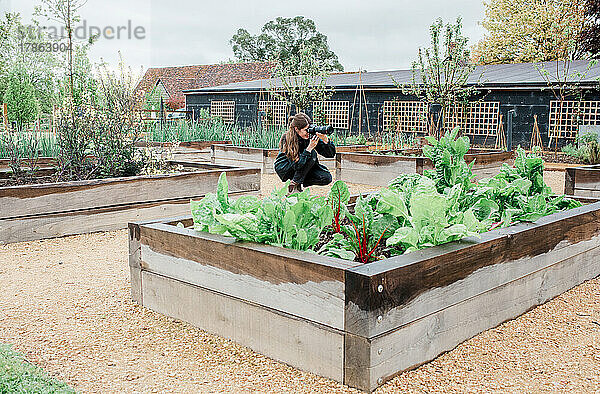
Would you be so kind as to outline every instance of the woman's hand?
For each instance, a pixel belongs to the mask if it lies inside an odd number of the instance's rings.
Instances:
[[[324,134],[318,133],[316,133],[316,136],[326,144],[330,143],[329,142],[329,136]]]
[[[316,147],[318,143],[320,138],[316,135],[310,137],[310,141],[308,146],[306,149],[306,151],[311,152]]]

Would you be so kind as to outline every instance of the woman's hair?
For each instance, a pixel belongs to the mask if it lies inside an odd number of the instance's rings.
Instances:
[[[280,141],[279,150],[285,154],[289,158],[293,161],[298,160],[299,150],[299,137],[295,129],[295,128],[302,129],[311,123],[310,117],[304,113],[300,112],[295,115],[289,117],[288,121],[289,127],[285,134],[282,137]]]

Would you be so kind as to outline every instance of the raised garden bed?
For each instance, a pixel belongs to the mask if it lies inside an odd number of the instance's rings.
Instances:
[[[372,390],[398,373],[424,363],[453,348],[466,339],[515,317],[579,284],[600,274],[600,202],[543,217],[534,223],[524,223],[483,233],[481,239],[469,238],[364,265],[344,260],[260,244],[236,242],[231,238],[178,227],[179,222],[188,227],[193,222],[190,216],[144,223],[129,223],[132,295],[137,302],[153,310],[188,322],[208,331],[231,339],[275,359],[363,390]]]
[[[222,145],[216,144],[212,146],[212,163],[224,165],[245,166],[256,167],[261,168],[264,174],[274,174],[274,163],[279,151],[278,149],[269,149],[246,147],[231,145]],[[348,152],[361,151],[367,148],[362,145],[353,145],[351,146],[336,146],[337,152]],[[327,167],[333,172],[335,169],[335,158],[325,158],[319,155],[319,162]]]
[[[230,141],[188,141],[184,142],[179,142],[177,147],[173,150],[173,159],[177,160],[196,161],[203,161],[210,162],[212,155],[211,146],[215,144],[230,144]],[[168,148],[174,144],[170,142],[142,141],[137,141],[136,146],[141,148],[148,147]]]
[[[82,181],[51,183],[6,187],[0,187],[0,243],[8,243],[70,235],[98,231],[107,231],[127,227],[128,221],[145,220],[183,214],[189,212],[189,199],[202,197],[207,193],[213,191],[222,172],[226,172],[229,180],[232,194],[254,193],[260,191],[260,169],[245,169],[207,164],[182,162],[172,162],[190,171],[171,174],[116,178]]]
[[[583,197],[600,198],[600,165],[590,165],[588,166],[584,166],[573,168],[567,168],[565,176],[565,193]]]
[[[41,157],[36,161],[36,165],[40,167],[48,167],[57,165],[57,159],[52,157]],[[6,159],[0,159],[0,170],[6,170],[10,168],[10,160]],[[25,160],[24,162],[26,163],[29,161]]]
[[[377,154],[370,152],[337,152],[335,168],[337,180],[354,183],[378,186],[384,186],[402,173],[414,173],[423,174],[423,170],[433,169],[432,161],[423,156],[421,149],[407,149],[398,151],[382,151]],[[471,149],[464,159],[469,163],[474,160],[473,173],[477,180],[495,175],[504,162],[512,166],[514,154],[511,152]]]

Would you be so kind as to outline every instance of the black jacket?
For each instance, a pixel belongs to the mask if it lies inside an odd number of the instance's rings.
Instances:
[[[319,166],[317,154],[318,153],[326,158],[334,158],[336,154],[336,148],[334,144],[331,140],[326,145],[321,139],[311,153],[306,151],[310,141],[309,139],[298,138],[299,148],[299,159],[295,162],[290,159],[284,152],[279,152],[274,164],[275,171],[283,182],[293,178],[295,172],[302,169],[306,166],[310,165],[318,167]],[[283,135],[282,139],[286,137]]]

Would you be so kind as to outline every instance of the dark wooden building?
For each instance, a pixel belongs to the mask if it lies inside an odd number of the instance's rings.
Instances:
[[[529,146],[536,117],[543,142],[546,147],[552,139],[561,145],[573,139],[581,130],[597,130],[600,126],[600,65],[591,65],[586,61],[573,61],[566,66],[563,62],[508,64],[478,66],[469,78],[468,84],[475,87],[477,92],[470,104],[455,108],[444,116],[447,128],[458,124],[465,134],[478,142],[488,141],[494,143],[498,131],[501,126],[513,145]],[[314,104],[307,112],[312,113],[315,106],[319,106],[330,124],[337,128],[354,133],[374,134],[392,130],[401,132],[422,134],[426,131],[431,107],[426,103],[418,101],[414,96],[403,94],[396,84],[410,84],[412,77],[411,70],[335,73],[328,76],[327,85],[335,91],[329,101]],[[268,87],[280,87],[280,81],[273,79],[257,80],[184,91],[187,111],[198,111],[201,107],[210,110],[213,115],[226,117],[230,121],[245,126],[259,122],[259,115],[264,123],[285,127],[287,116],[296,110],[269,96]],[[568,96],[560,102],[557,97],[559,92],[557,87],[550,88],[548,81],[570,81],[566,85]]]

